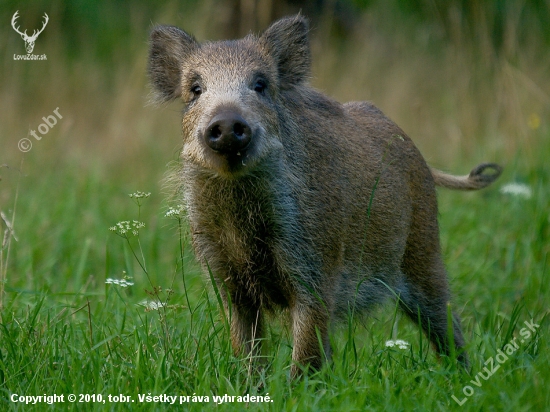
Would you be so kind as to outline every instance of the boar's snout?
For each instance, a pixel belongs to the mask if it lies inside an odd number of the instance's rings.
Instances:
[[[220,154],[229,155],[237,154],[241,151],[247,148],[250,143],[252,135],[251,129],[247,122],[238,113],[227,111],[218,114],[212,118],[205,131],[204,138],[207,145],[212,149]]]

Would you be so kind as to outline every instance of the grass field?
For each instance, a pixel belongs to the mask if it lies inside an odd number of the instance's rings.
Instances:
[[[0,255],[0,410],[161,410],[169,407],[153,396],[177,396],[175,407],[196,410],[322,410],[355,411],[458,410],[550,411],[549,283],[550,223],[550,55],[536,36],[524,45],[510,43],[502,53],[487,52],[483,37],[470,43],[457,32],[451,42],[429,27],[391,26],[383,6],[364,16],[363,27],[344,42],[326,37],[321,22],[312,31],[314,85],[340,100],[372,100],[414,139],[430,164],[460,175],[482,161],[495,161],[504,165],[504,174],[491,188],[471,194],[439,190],[441,240],[453,293],[453,309],[461,314],[472,367],[471,376],[457,369],[451,360],[438,360],[419,331],[388,304],[366,320],[339,326],[333,331],[333,362],[319,371],[293,383],[289,379],[292,343],[287,325],[274,318],[266,340],[266,368],[257,370],[251,360],[233,357],[227,328],[221,317],[217,297],[195,260],[188,242],[185,220],[165,216],[169,206],[161,181],[180,150],[179,105],[158,108],[147,106],[146,41],[150,21],[181,25],[205,39],[211,5],[187,15],[170,3],[153,17],[135,11],[130,44],[116,44],[108,65],[82,53],[70,56],[62,39],[70,34],[58,32],[53,24],[37,42],[35,53],[47,53],[47,62],[14,61],[11,55],[24,53],[22,40],[14,33],[0,51],[6,57],[0,64],[0,209],[14,230],[14,236],[5,236]],[[119,221],[140,221],[146,225],[127,240],[108,229]],[[39,141],[28,135],[58,108],[62,116]],[[63,395],[64,403],[25,405],[20,396],[55,395]],[[18,140],[28,137],[34,146],[26,154],[18,150]],[[237,397],[249,394],[270,402],[239,403]],[[234,401],[216,407],[214,396],[235,396]],[[408,341],[407,349],[385,345],[388,340]],[[509,183],[522,184],[525,192],[505,192]],[[137,202],[127,195],[139,191],[152,193]],[[14,11],[7,10],[2,21],[9,21]],[[125,284],[108,283],[107,279],[126,280]],[[67,398],[76,394],[76,405]]]

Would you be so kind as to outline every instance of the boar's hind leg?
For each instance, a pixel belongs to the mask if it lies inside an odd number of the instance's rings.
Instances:
[[[430,242],[419,242],[409,239],[405,253],[402,269],[406,277],[406,291],[400,298],[401,307],[404,311],[415,323],[419,323],[438,353],[446,355],[450,354],[449,338],[447,324],[448,315],[447,307],[450,297],[446,273],[441,258],[438,244],[432,242],[438,242],[439,238],[436,233],[435,237],[428,237]],[[464,367],[468,368],[468,358],[464,348],[464,339],[461,331],[459,317],[453,313],[453,331],[454,343],[458,359]]]
[[[294,363],[291,369],[291,376],[295,377],[300,374],[300,365],[304,366],[308,365],[313,369],[320,369],[325,357],[329,360],[331,353],[330,344],[328,334],[328,326],[329,318],[326,307],[317,302],[310,302],[306,303],[296,303],[291,310],[294,343],[292,358]]]

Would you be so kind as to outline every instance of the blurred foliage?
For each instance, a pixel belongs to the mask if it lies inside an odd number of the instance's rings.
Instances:
[[[508,37],[513,35],[520,44],[527,41],[534,35],[542,37],[546,44],[550,44],[550,2],[546,0],[488,0],[480,1],[458,0],[439,1],[429,0],[395,0],[394,2],[406,16],[414,16],[423,24],[436,24],[442,28],[450,40],[457,40],[456,34],[459,30],[474,40],[480,35],[482,31],[489,33],[493,47],[499,52],[512,40]]]
[[[66,118],[62,127],[54,130],[47,141],[53,146],[56,141],[68,152],[85,153],[81,162],[110,162],[120,173],[127,167],[117,162],[147,150],[164,159],[167,150],[176,153],[180,131],[170,112],[160,113],[147,106],[147,45],[149,31],[154,24],[176,24],[201,40],[238,37],[251,31],[257,33],[280,16],[301,12],[311,19],[311,40],[313,56],[313,85],[340,101],[370,99],[412,136],[428,159],[458,162],[462,158],[485,160],[500,150],[511,156],[520,150],[535,154],[540,143],[539,132],[547,129],[550,112],[550,0],[489,0],[474,2],[458,0],[160,0],[156,2],[108,0],[2,0],[0,11],[6,41],[0,45],[0,142],[25,136],[44,115],[59,107]],[[29,32],[41,26],[44,13],[50,16],[49,24],[38,40],[34,53],[47,55],[48,61],[14,61],[12,55],[25,53],[24,44],[10,26],[11,17],[18,10],[21,29]],[[8,143],[4,152],[5,157],[19,155],[16,144]],[[152,139],[152,136],[172,136],[174,140]],[[478,147],[483,140],[487,152],[485,157]],[[530,120],[533,116],[540,120],[535,128]],[[45,153],[47,144],[44,138],[41,151]]]
[[[535,36],[540,38],[546,45],[550,45],[550,0],[488,0],[482,1],[454,0],[302,0],[214,0],[209,3],[210,13],[218,16],[206,29],[210,38],[238,37],[250,31],[259,31],[273,20],[287,14],[301,12],[311,18],[315,24],[329,16],[331,20],[331,34],[337,37],[345,37],[352,33],[361,22],[360,16],[373,10],[386,10],[385,19],[388,27],[400,29],[404,26],[432,26],[447,42],[483,42],[486,35],[496,54],[514,49],[515,43],[524,44]],[[181,19],[200,8],[202,2],[195,0],[180,1],[164,0],[153,2],[142,0],[127,1],[123,0],[75,0],[67,1],[31,0],[23,3],[19,0],[3,0],[0,15],[1,21],[8,22],[15,11],[20,9],[20,21],[23,28],[39,27],[44,11],[50,15],[49,29],[42,36],[57,36],[56,41],[60,41],[69,55],[74,57],[84,53],[109,62],[115,54],[129,55],[135,46],[137,37],[145,42],[147,29],[155,22],[151,18],[159,15],[159,10],[167,10],[172,17]]]
[[[0,44],[0,105],[1,110],[0,139],[8,138],[14,129],[21,133],[21,124],[33,128],[37,120],[59,105],[62,113],[72,112],[73,123],[67,121],[63,135],[71,135],[73,147],[102,148],[111,155],[121,150],[120,139],[126,142],[126,149],[148,142],[150,134],[168,127],[160,119],[155,127],[150,120],[159,116],[146,110],[146,61],[148,34],[153,24],[172,24],[184,28],[200,40],[228,38],[262,30],[275,18],[300,11],[311,19],[314,85],[341,101],[371,99],[418,140],[423,151],[428,152],[438,145],[423,142],[437,142],[441,135],[449,136],[455,145],[446,149],[452,159],[456,147],[468,146],[473,153],[481,136],[489,136],[513,152],[516,148],[535,147],[527,138],[532,132],[525,120],[534,115],[541,117],[543,128],[550,105],[548,82],[550,34],[549,0],[488,0],[479,2],[423,0],[160,0],[156,2],[112,0],[31,0],[27,1],[3,0],[0,14],[6,41]],[[50,16],[49,24],[38,40],[34,53],[47,53],[48,62],[14,62],[12,55],[25,53],[24,44],[9,24],[16,9],[20,15],[18,23],[30,33],[41,24],[45,12]],[[141,136],[142,142],[137,144],[136,135]]]

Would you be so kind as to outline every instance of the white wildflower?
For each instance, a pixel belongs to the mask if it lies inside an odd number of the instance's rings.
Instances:
[[[126,236],[128,234],[132,234],[137,237],[141,228],[145,227],[145,223],[134,220],[132,222],[128,221],[123,221],[119,222],[114,226],[110,227],[109,230],[122,236]]]
[[[151,194],[150,192],[144,193],[146,192],[137,191],[137,192],[130,194],[129,195],[130,198],[139,199],[144,198],[148,198]]]
[[[133,220],[132,224],[134,228],[138,230],[146,226],[145,225],[143,222],[138,222],[140,221]]]
[[[117,279],[109,278],[104,282],[107,284],[113,284],[125,288],[129,286],[133,286],[134,284],[134,282],[132,282],[127,279]]]
[[[521,197],[528,199],[532,197],[532,190],[527,184],[517,183],[509,183],[501,187],[500,191],[501,193]]]
[[[392,341],[394,340],[390,340],[386,341],[385,346],[388,347],[393,347],[397,346],[400,349],[406,350],[410,345],[409,343],[403,340],[397,339],[399,340]]]
[[[410,344],[407,342],[403,340],[396,340],[395,343],[400,349],[406,349],[408,348]]]
[[[166,211],[165,217],[176,217],[178,218],[182,216],[184,211],[183,205],[179,205],[176,207],[170,207],[167,212]]]
[[[145,307],[146,312],[147,311],[158,310],[166,305],[165,303],[158,301],[154,301],[142,300],[138,305]]]

